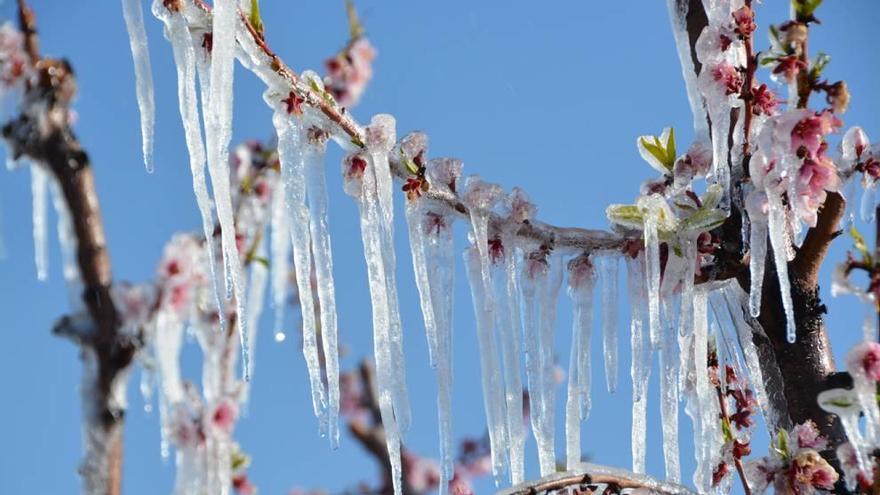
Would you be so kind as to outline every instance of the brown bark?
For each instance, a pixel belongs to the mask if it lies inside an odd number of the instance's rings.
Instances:
[[[116,495],[121,492],[123,443],[122,436],[124,411],[113,397],[113,389],[131,363],[139,343],[119,336],[120,318],[110,294],[112,280],[111,265],[92,171],[88,157],[68,124],[69,105],[76,91],[76,85],[71,68],[66,61],[44,58],[40,55],[35,18],[24,0],[19,0],[20,27],[25,37],[25,47],[35,71],[34,79],[28,82],[21,114],[3,127],[3,133],[15,157],[28,156],[36,166],[45,167],[55,178],[70,214],[76,242],[76,259],[83,286],[82,298],[91,323],[72,330],[72,319],[64,319],[56,329],[57,333],[74,337],[83,348],[84,359],[95,356],[97,374],[95,383],[83,384],[94,389],[89,398],[92,404],[84,404],[88,420],[106,442],[100,450],[105,459],[86,459],[83,469],[88,472],[95,461],[106,469],[102,474],[105,494]]]

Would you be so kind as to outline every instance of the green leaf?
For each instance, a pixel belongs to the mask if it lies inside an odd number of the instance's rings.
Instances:
[[[666,174],[672,171],[677,156],[676,149],[674,129],[670,127],[664,129],[660,137],[654,136],[640,136],[637,141],[637,146],[642,157],[653,167],[660,172]]]
[[[812,62],[809,74],[809,77],[814,81],[818,80],[822,72],[827,66],[831,59],[829,55],[819,51],[814,61]]]
[[[261,17],[259,5],[259,0],[251,0],[251,6],[249,18],[250,23],[258,33],[263,33],[264,29]]]
[[[350,38],[353,40],[360,38],[364,33],[364,29],[361,23],[353,2],[350,0],[346,0],[346,11],[348,19],[350,31]]]
[[[365,144],[364,143],[359,136],[353,136],[351,139],[352,144],[361,148],[365,148]]]
[[[644,227],[644,212],[638,205],[618,205],[609,205],[606,210],[606,216],[611,222],[625,228],[635,230],[642,230]]]
[[[850,234],[853,238],[854,244],[854,248],[862,255],[862,261],[870,266],[873,266],[872,256],[863,236],[853,224],[850,228]]]
[[[713,208],[709,208],[703,207],[686,219],[681,222],[681,229],[687,231],[700,232],[709,231],[722,225],[727,218],[727,215],[724,211]]]
[[[784,53],[785,49],[783,45],[779,30],[775,25],[770,25],[769,30],[769,40],[773,51],[780,53]]]
[[[419,171],[419,167],[415,164],[413,160],[408,157],[401,148],[399,152],[400,154],[400,158],[403,163],[409,172],[413,175],[418,175]]]

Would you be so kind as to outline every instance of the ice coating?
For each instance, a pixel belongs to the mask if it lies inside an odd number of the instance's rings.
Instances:
[[[47,279],[48,275],[47,209],[49,176],[46,171],[34,162],[30,167],[32,200],[32,218],[35,264],[38,280],[43,281]]]
[[[492,469],[496,484],[500,483],[501,476],[508,466],[506,411],[502,371],[496,341],[493,309],[489,305],[491,285],[487,288],[482,272],[482,255],[473,243],[464,253],[465,265],[472,296],[476,320],[481,368],[481,380],[491,449]]]
[[[150,58],[145,28],[141,0],[122,0],[122,8],[134,64],[136,83],[136,90],[137,102],[140,114],[140,124],[142,136],[142,149],[144,162],[147,172],[153,172],[153,139],[155,123],[155,114],[154,91]]]
[[[645,461],[647,396],[646,392],[651,368],[651,346],[644,329],[645,285],[645,254],[640,252],[636,258],[626,257],[627,275],[627,291],[631,314],[631,367],[632,391],[632,423],[631,442],[633,465],[633,471],[639,473],[645,473]]]
[[[595,271],[588,256],[582,255],[568,263],[568,292],[573,304],[572,341],[569,360],[568,385],[566,407],[565,432],[566,438],[566,467],[573,470],[581,461],[581,438],[580,423],[588,417],[591,403],[590,396],[590,364],[593,291],[595,282]]]
[[[615,392],[617,387],[618,373],[618,275],[619,260],[616,256],[604,257],[600,265],[602,269],[602,312],[603,346],[605,361],[605,373],[608,392]]]

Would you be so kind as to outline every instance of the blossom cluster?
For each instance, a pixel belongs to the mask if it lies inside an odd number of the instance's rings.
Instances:
[[[354,107],[359,101],[373,75],[372,63],[377,53],[367,38],[362,36],[350,42],[348,46],[336,55],[325,61],[326,75],[324,79],[324,85],[339,105],[347,108]]]
[[[832,490],[839,477],[838,473],[819,453],[828,447],[826,439],[820,435],[816,426],[811,420],[795,426],[791,431],[780,430],[771,443],[769,456],[748,462],[746,466],[746,474],[753,493],[764,493],[768,487],[773,487],[776,493],[792,493],[805,495]]]
[[[723,380],[719,374],[719,364],[716,350],[709,353],[709,374],[710,382],[717,392],[721,403],[721,418],[724,441],[721,451],[721,455],[714,466],[712,474],[712,486],[718,486],[732,471],[732,466],[751,453],[751,430],[754,425],[754,415],[756,404],[752,391],[731,365],[725,365]]]

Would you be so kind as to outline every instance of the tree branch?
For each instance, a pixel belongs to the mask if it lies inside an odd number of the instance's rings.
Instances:
[[[120,318],[110,294],[112,279],[110,259],[91,167],[88,157],[69,125],[69,106],[77,88],[71,67],[66,61],[44,58],[40,55],[35,16],[24,0],[19,0],[19,19],[25,39],[25,47],[34,69],[34,77],[27,82],[21,113],[2,128],[13,157],[27,156],[35,162],[32,166],[44,166],[54,176],[71,217],[73,232],[76,239],[76,259],[83,285],[82,298],[92,325],[78,325],[79,330],[91,328],[92,332],[79,332],[76,339],[83,345],[84,359],[95,359],[95,383],[84,383],[84,391],[92,392],[93,396],[85,396],[92,404],[84,404],[91,430],[87,434],[86,445],[105,458],[85,460],[83,470],[87,489],[113,495],[121,492],[123,402],[113,395],[119,390],[118,380],[125,380],[125,371],[131,363],[139,344],[138,339],[124,338],[119,334]],[[65,335],[65,326],[58,326],[55,331]]]

